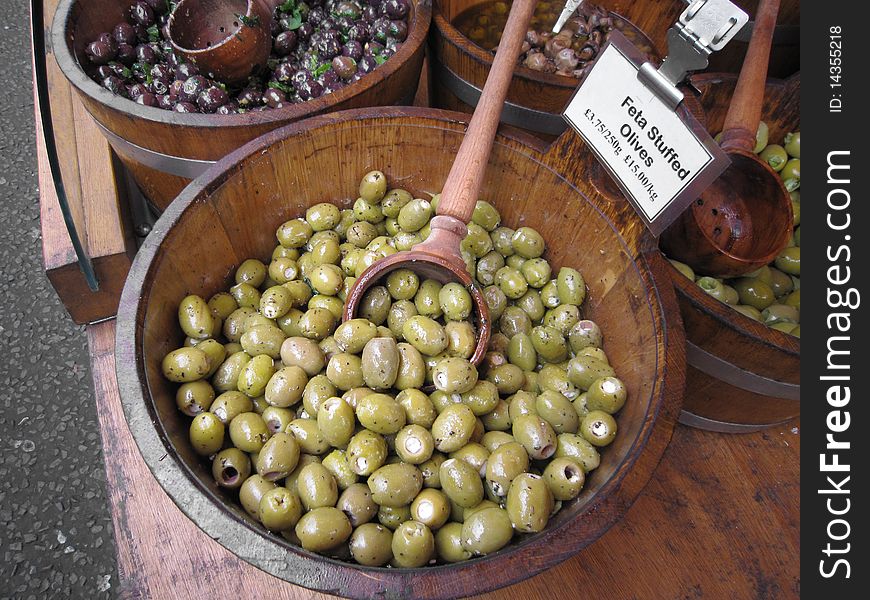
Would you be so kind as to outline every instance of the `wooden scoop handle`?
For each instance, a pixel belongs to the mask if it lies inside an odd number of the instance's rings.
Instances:
[[[724,122],[721,145],[725,150],[734,149],[752,151],[756,143],[756,134],[761,115],[773,34],[775,27],[780,4],[780,0],[761,0],[756,13],[752,35],[731,103]]]
[[[480,98],[445,183],[438,206],[437,214],[454,217],[464,224],[470,220],[479,194],[504,102],[525,35],[536,4],[536,0],[514,0],[499,46]]]

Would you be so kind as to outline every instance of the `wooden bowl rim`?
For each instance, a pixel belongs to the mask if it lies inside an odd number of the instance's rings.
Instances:
[[[116,95],[99,85],[88,76],[67,44],[67,31],[74,7],[83,0],[60,0],[52,22],[51,35],[52,49],[59,67],[71,84],[94,101],[132,117],[159,124],[206,128],[221,127],[248,127],[254,125],[279,124],[329,110],[333,106],[365,92],[388,79],[398,71],[425,45],[432,16],[431,0],[411,0],[412,11],[408,36],[397,53],[369,75],[379,72],[379,76],[365,77],[337,91],[311,100],[261,112],[227,115],[191,113],[180,113],[159,108],[140,105],[133,101]]]
[[[284,580],[314,590],[356,597],[372,592],[367,586],[374,586],[388,597],[455,598],[460,586],[462,596],[486,592],[518,582],[562,562],[604,534],[625,513],[649,481],[670,440],[682,402],[685,373],[684,337],[673,288],[667,283],[662,258],[655,249],[630,255],[642,281],[648,286],[646,302],[653,315],[654,338],[662,347],[656,357],[656,367],[662,375],[652,384],[648,406],[638,433],[613,473],[575,515],[557,527],[529,537],[494,554],[459,563],[409,569],[365,567],[308,552],[244,520],[223,506],[179,457],[154,414],[141,351],[143,330],[137,326],[137,317],[146,309],[140,291],[151,282],[153,265],[164,239],[187,210],[241,169],[246,160],[278,142],[339,122],[393,119],[412,116],[429,120],[428,126],[454,126],[466,123],[470,115],[441,110],[403,107],[369,107],[321,115],[271,131],[231,153],[187,187],[162,215],[136,256],[122,293],[117,319],[116,370],[122,404],[130,430],[149,469],[176,505],[204,532],[244,560]],[[537,162],[558,176],[552,167],[541,161],[542,153],[509,131],[498,134],[499,142]],[[570,181],[562,180],[585,198],[614,231],[619,231],[613,222]],[[210,510],[207,522],[196,517]],[[359,573],[365,574],[366,586],[359,583]],[[533,556],[544,556],[545,561],[529,561]],[[587,520],[597,519],[590,533]],[[518,568],[503,569],[507,561]]]
[[[492,65],[494,56],[478,46],[457,29],[444,15],[440,8],[439,0],[432,0],[432,21],[444,39],[454,44],[460,51],[469,56],[476,62],[485,66],[488,70]],[[579,84],[580,80],[567,76],[541,72],[520,65],[515,68],[513,78],[529,80],[541,84],[553,86],[573,91]],[[610,15],[622,21],[635,29],[643,35],[657,57],[659,52],[652,40],[638,27],[633,22],[614,11],[607,11]],[[459,40],[466,42],[460,45]]]

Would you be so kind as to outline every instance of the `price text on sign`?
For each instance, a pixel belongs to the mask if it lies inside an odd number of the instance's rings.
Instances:
[[[687,114],[679,115],[667,107],[637,76],[638,69],[621,46],[629,43],[609,43],[600,55],[594,67],[565,110],[564,117],[591,147],[632,202],[635,208],[654,234],[660,234],[727,166],[728,160],[716,144],[696,121]]]

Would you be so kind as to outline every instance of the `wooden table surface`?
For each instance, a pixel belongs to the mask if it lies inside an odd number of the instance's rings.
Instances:
[[[672,442],[651,481],[624,519],[594,544],[561,565],[528,580],[481,597],[529,600],[559,598],[634,599],[771,599],[799,597],[800,512],[799,421],[783,427],[752,434],[734,435],[718,434],[677,426]],[[329,597],[288,584],[236,558],[189,521],[163,492],[141,458],[124,419],[114,372],[115,322],[110,321],[87,328],[118,555],[119,591],[121,598],[213,600],[217,598],[266,598],[277,600],[311,600]]]

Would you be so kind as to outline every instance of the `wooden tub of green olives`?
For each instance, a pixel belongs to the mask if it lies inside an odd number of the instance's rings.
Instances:
[[[346,111],[312,119],[272,132],[233,153],[188,187],[162,215],[137,256],[120,302],[116,353],[119,387],[130,429],[151,471],[183,511],[214,539],[244,559],[281,578],[309,588],[352,597],[439,598],[462,597],[509,585],[560,563],[599,537],[624,514],[652,475],[670,439],[680,409],[684,378],[684,342],[676,302],[665,264],[652,239],[624,202],[607,200],[587,180],[595,159],[576,134],[567,133],[548,149],[529,136],[512,130],[498,134],[482,186],[488,205],[483,220],[505,253],[533,247],[544,254],[534,263],[554,275],[571,266],[582,274],[583,284],[575,277],[565,280],[563,293],[582,301],[582,318],[596,323],[604,338],[583,354],[609,360],[628,394],[610,421],[619,431],[603,441],[597,468],[588,471],[583,488],[547,520],[543,512],[534,517],[537,533],[513,533],[505,524],[505,510],[486,503],[503,538],[486,547],[449,545],[458,525],[435,538],[448,538],[447,549],[429,557],[424,566],[393,568],[364,566],[358,547],[325,548],[308,534],[307,525],[322,518],[343,524],[335,533],[343,541],[351,531],[341,510],[318,507],[281,536],[262,525],[255,501],[274,483],[262,481],[266,447],[251,459],[240,450],[234,455],[251,469],[245,494],[215,481],[212,458],[204,455],[225,446],[210,437],[212,429],[190,429],[231,407],[201,412],[192,419],[181,412],[177,385],[166,379],[177,365],[169,356],[184,343],[186,332],[196,335],[215,324],[196,326],[186,311],[241,280],[251,280],[245,259],[257,258],[261,276],[267,262],[276,281],[289,275],[281,268],[299,233],[310,235],[301,218],[321,229],[326,201],[341,228],[338,206],[344,216],[366,218],[393,227],[373,213],[394,210],[402,197],[400,232],[421,226],[409,223],[442,187],[465,130],[467,115],[431,109],[386,108]],[[417,512],[446,493],[461,508],[465,489],[447,482],[420,490],[410,444],[407,455],[386,464],[350,489],[370,492],[384,503],[369,528],[388,536],[392,527],[409,535],[425,529],[407,520],[411,507],[389,505],[409,501],[416,491]],[[353,447],[382,437],[371,431],[402,419],[389,392],[366,396],[348,389],[344,398],[325,401],[317,410],[318,419],[296,417],[286,428],[305,450],[298,458],[307,479],[318,474],[321,448],[314,444],[321,414],[354,402],[357,419],[366,426],[353,437]],[[538,390],[545,376],[504,362],[504,356],[518,356],[500,332],[501,344],[481,367],[480,376],[505,393],[516,390],[516,424],[541,424],[531,410],[548,410],[547,401],[565,403],[569,390],[556,375],[551,382],[561,400]],[[337,320],[321,331],[331,303],[312,295],[308,279],[291,284],[309,303],[307,325],[297,322],[299,331],[315,340],[287,338],[281,361],[292,365],[302,345],[311,345],[338,325]],[[478,485],[468,486],[469,493],[481,491],[479,478],[487,450],[479,442],[459,449],[435,471],[462,482],[472,472]],[[469,410],[436,390],[429,401],[442,409],[430,427],[451,437],[455,428],[445,426]],[[242,424],[264,426],[255,411],[234,417],[227,429],[235,447],[253,450]],[[513,420],[500,399],[499,417],[478,417],[494,442],[512,438],[505,419]],[[349,349],[371,323],[356,329],[347,323],[319,343]],[[342,372],[347,355],[331,354],[324,378],[348,388]],[[470,227],[469,253],[497,243],[481,224]],[[538,472],[548,463],[532,459],[519,489],[542,490]],[[309,280],[318,292],[336,292],[338,283],[317,274]],[[425,439],[427,428],[414,425],[396,435],[397,445],[405,438]],[[368,187],[383,184],[381,204],[370,204]],[[217,348],[213,342],[181,350],[198,356]],[[377,226],[370,223],[345,232],[354,240]],[[219,465],[214,472],[225,485],[237,474]],[[223,331],[238,334],[238,319],[227,313]],[[579,462],[567,460],[565,477],[576,479]],[[532,445],[543,456],[557,457],[550,445]],[[387,282],[389,293],[399,297],[402,281]],[[321,459],[323,467],[336,468],[333,452]],[[502,286],[510,292],[522,283],[514,276]],[[569,452],[577,435],[567,433],[564,450]],[[438,369],[454,366],[437,363],[432,382],[440,386]],[[510,261],[521,269],[526,249]],[[361,352],[381,353],[388,347],[369,349],[373,337]],[[300,484],[292,473],[282,489]],[[324,365],[322,360],[308,366],[313,374]],[[359,184],[361,173],[380,171]],[[386,360],[367,363],[387,367],[396,361]],[[503,235],[516,228],[506,248]],[[411,391],[424,404],[426,393]],[[397,565],[408,565],[403,558],[392,556]],[[393,479],[409,484],[390,488]],[[272,363],[261,354],[252,361]],[[414,316],[403,323],[402,331],[411,326]],[[369,374],[380,382],[381,369]],[[335,237],[327,230],[313,235]],[[322,265],[323,275],[336,269]],[[538,270],[525,269],[533,280]],[[261,323],[265,313],[251,316]],[[302,547],[324,551],[325,557]],[[248,288],[236,283],[236,293]],[[450,516],[462,522],[463,513]]]
[[[618,29],[651,58],[658,58],[658,51],[641,30],[619,15],[605,10],[581,5],[580,12],[585,14],[593,9],[595,15],[589,18],[583,16],[570,20],[563,31],[567,49],[573,54],[556,59],[556,48],[548,47],[546,41],[553,37],[551,30],[564,4],[557,1],[540,1],[537,6],[529,29],[537,32],[535,43],[521,56],[511,82],[501,117],[502,122],[521,128],[551,142],[567,127],[561,115],[583,75],[583,71],[604,44],[607,30]],[[471,113],[476,104],[490,68],[510,2],[499,0],[435,0],[433,4],[433,26],[430,33],[433,106]]]
[[[159,39],[162,19],[168,15],[159,0],[59,0],[52,27],[52,46],[58,65],[138,186],[157,212],[162,211],[189,182],[231,151],[269,131],[307,117],[333,111],[367,106],[408,105],[413,102],[420,76],[431,15],[429,0],[403,0],[402,5],[407,7],[407,36],[390,58],[377,58],[378,66],[361,78],[333,91],[293,104],[289,99],[273,108],[266,105],[266,94],[277,89],[289,97],[292,85],[263,80],[259,83],[262,100],[243,110],[234,109],[228,114],[188,113],[145,105],[114,93],[93,79],[98,68],[88,57],[88,46],[104,32],[111,37],[118,24],[142,20],[141,11],[145,11],[146,23],[153,23],[146,32],[150,38]],[[273,25],[299,18],[310,7],[303,1],[261,0],[271,8],[293,7],[296,12],[276,13]],[[129,73],[145,63],[109,63]],[[140,31],[136,49],[152,43]],[[310,8],[325,10],[323,0],[312,0]],[[330,2],[330,17],[335,18],[337,2]],[[298,28],[287,32],[302,31],[297,21],[285,26]],[[238,87],[224,86],[228,93],[239,93]],[[178,68],[169,81],[183,78]],[[328,59],[313,72],[329,67]]]
[[[748,277],[726,282],[732,289],[724,288],[721,283],[697,272],[691,279],[676,269],[671,270],[685,328],[687,344],[687,385],[681,422],[706,429],[725,432],[749,432],[786,422],[800,415],[800,343],[799,334],[800,296],[799,260],[800,242],[800,207],[799,176],[799,136],[789,138],[790,144],[783,143],[787,135],[800,130],[799,102],[800,80],[799,75],[784,81],[769,79],[761,118],[768,128],[757,149],[768,146],[760,153],[782,177],[787,165],[790,170],[797,168],[798,182],[786,180],[786,188],[791,188],[796,222],[794,241],[783,253],[789,254]],[[736,75],[711,73],[692,77],[692,83],[701,93],[700,102],[705,111],[708,130],[714,134],[720,130],[736,83]],[[741,295],[723,302],[715,297],[735,293],[736,287]]]

